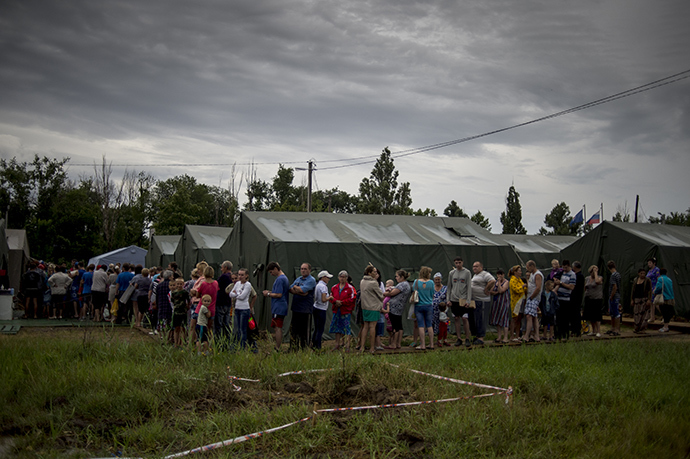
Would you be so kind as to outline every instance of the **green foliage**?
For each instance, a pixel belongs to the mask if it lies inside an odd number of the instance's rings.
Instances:
[[[544,235],[578,235],[582,234],[584,222],[580,222],[570,225],[572,218],[569,207],[565,202],[561,202],[554,207],[549,214],[546,214],[544,221],[545,225],[552,230],[548,230],[543,227],[539,229],[539,234]]]
[[[357,213],[358,205],[358,199],[357,197],[335,187],[335,188],[328,190],[320,190],[312,193],[312,210],[316,212],[352,213],[351,214]]]
[[[247,201],[245,205],[245,210],[254,211],[267,211],[271,209],[273,199],[270,185],[264,181],[259,179],[255,179],[247,183],[247,189],[246,191]]]
[[[626,222],[626,223],[631,221],[631,217],[629,213],[622,213],[619,209],[613,217],[612,216],[612,221],[617,222]]]
[[[456,217],[469,218],[469,215],[464,212],[462,208],[460,208],[458,204],[455,200],[451,200],[448,206],[444,209],[443,214],[448,217]]]
[[[398,179],[399,173],[395,168],[390,150],[385,147],[372,170],[369,178],[362,179],[359,188],[359,213],[366,214],[399,215],[409,215],[413,213],[411,207],[412,201],[409,181],[398,185]]]
[[[87,260],[96,253],[93,248],[103,248],[104,243],[101,231],[101,217],[96,195],[87,182],[81,182],[78,188],[70,188],[58,194],[49,220],[39,220],[38,233],[48,235],[51,244],[46,246],[43,253],[44,258],[54,260],[68,260],[74,258],[80,260]]]
[[[413,212],[413,215],[418,216],[433,216],[433,217],[437,216],[436,211],[433,209],[428,208],[424,209],[419,209]]]
[[[68,184],[65,166],[69,158],[58,160],[45,157],[40,158],[36,154],[32,162],[18,162],[15,157],[8,161],[0,158],[0,209],[8,211],[8,228],[26,228],[30,248],[37,254],[52,254],[54,230],[52,217],[57,210],[55,206],[60,194],[66,190],[73,188],[73,184]]]
[[[519,194],[513,185],[510,186],[506,200],[506,211],[501,213],[500,219],[502,226],[502,234],[526,234],[527,232],[521,222],[522,218],[521,206],[519,200]]]
[[[668,216],[665,214],[660,212],[658,213],[659,217],[649,217],[649,223],[660,224],[664,224],[680,226],[690,226],[690,208],[688,208],[685,213],[681,212],[671,212]]]
[[[185,224],[199,225],[232,226],[235,215],[237,204],[230,191],[214,186],[198,183],[195,178],[185,174],[162,181],[157,182],[154,192],[153,213],[156,217],[152,224],[156,234],[182,234]]]
[[[470,217],[470,221],[471,220],[475,223],[483,228],[488,229],[486,230],[491,231],[491,225],[488,219],[478,210],[475,214]]]

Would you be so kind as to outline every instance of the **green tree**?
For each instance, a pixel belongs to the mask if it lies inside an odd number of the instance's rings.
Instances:
[[[539,234],[544,235],[581,235],[583,222],[579,222],[572,225],[569,224],[572,220],[569,207],[565,202],[561,202],[554,207],[545,217],[544,222],[547,227],[552,229],[550,231],[543,227],[539,229]]]
[[[630,222],[631,218],[630,214],[624,213],[622,213],[619,209],[613,217],[612,216],[612,221],[617,222]]]
[[[398,179],[399,173],[395,168],[390,150],[385,147],[372,170],[369,178],[362,179],[359,188],[359,212],[364,214],[403,215],[413,214],[411,207],[412,201],[409,181],[398,185]]]
[[[312,193],[312,210],[316,212],[352,213],[357,213],[358,205],[358,200],[357,196],[348,193],[335,187],[335,188],[328,190],[319,190]]]
[[[444,209],[443,214],[448,217],[458,217],[469,218],[469,215],[464,212],[462,208],[460,208],[458,204],[455,200],[451,200],[448,206]]]
[[[475,214],[470,217],[470,221],[471,220],[475,223],[483,228],[488,229],[486,230],[491,231],[491,225],[488,219],[478,210]]]
[[[187,175],[183,175],[157,182],[154,192],[153,207],[154,220],[153,227],[157,234],[182,234],[185,224],[204,225],[232,226],[234,216],[232,208],[236,208],[236,202],[230,191],[214,186],[198,183],[195,178]]]
[[[422,209],[421,208],[413,212],[413,215],[418,216],[433,216],[433,217],[437,216],[437,214],[435,210],[430,208]]]
[[[664,213],[658,212],[659,217],[649,217],[649,223],[660,224],[664,224],[680,226],[690,226],[690,208],[688,208],[685,213],[681,212],[671,212],[668,216]]]
[[[61,193],[68,188],[67,177],[65,166],[70,158],[64,158],[60,160],[35,155],[32,162],[18,162],[15,157],[8,161],[0,159],[0,211],[8,211],[8,228],[26,228],[29,245],[35,255],[47,258],[44,254],[52,252],[52,242],[55,232],[52,219],[55,204]]]
[[[294,174],[294,169],[290,168],[285,168],[281,163],[276,175],[273,179],[272,190],[271,207],[273,211],[307,211],[307,199],[308,189],[304,186],[293,186]]]
[[[7,211],[8,219],[7,223],[9,228],[25,228],[31,218],[34,206],[31,195],[33,182],[32,173],[27,162],[19,163],[15,157],[10,160],[0,159],[0,210],[4,216]]]
[[[500,220],[503,228],[502,230],[502,234],[526,234],[527,232],[521,222],[522,218],[521,206],[519,200],[519,193],[515,190],[515,186],[510,186],[506,200],[506,211],[501,213]]]
[[[98,204],[97,194],[90,185],[89,181],[82,181],[78,187],[69,187],[57,195],[53,206],[51,220],[40,220],[39,225],[46,225],[42,233],[50,232],[51,236],[47,245],[41,254],[44,258],[59,262],[65,262],[75,258],[81,260],[87,260],[93,256],[103,252],[104,244],[102,233],[101,210]]]

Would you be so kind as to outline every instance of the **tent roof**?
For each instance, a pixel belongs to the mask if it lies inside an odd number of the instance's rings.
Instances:
[[[232,231],[232,228],[226,227],[205,226],[197,225],[185,225],[185,235],[191,238],[198,249],[199,248],[220,249]]]
[[[609,224],[661,247],[690,247],[690,227],[671,225],[666,225],[643,223],[634,223],[612,222],[608,221],[605,223]]]
[[[27,238],[25,229],[5,229],[6,236],[8,248],[10,250],[23,250],[28,259],[30,255]]]
[[[134,245],[129,245],[131,246],[119,248],[109,252],[92,257],[87,264],[100,264],[122,262],[134,262],[144,264],[144,262],[147,250]]]
[[[393,215],[370,215],[323,213],[285,212],[244,212],[243,214],[261,231],[266,238],[276,241],[291,242],[360,243],[411,245],[466,245],[470,246],[483,245],[506,246],[505,242],[496,239],[487,231],[468,219]]]
[[[167,255],[174,255],[174,254],[181,239],[181,235],[153,235],[151,240],[151,244],[156,245],[162,254]]]
[[[522,235],[511,235],[501,234],[493,236],[513,246],[518,253],[550,253],[559,254],[561,250],[579,239],[577,236],[560,236]]]

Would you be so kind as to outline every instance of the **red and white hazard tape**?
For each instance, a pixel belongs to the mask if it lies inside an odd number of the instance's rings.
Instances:
[[[434,400],[365,406],[321,409],[314,411],[314,415],[318,413],[325,413],[379,409],[414,406],[450,402],[496,396],[505,394],[507,405],[513,392],[512,387],[504,388],[476,383],[450,378],[410,369],[412,372],[450,382],[482,388],[495,390],[495,392],[477,395]],[[310,416],[281,426],[219,442],[166,456],[164,459],[175,458],[212,450],[222,447],[247,441],[311,420],[314,416]],[[282,377],[317,372],[331,371],[331,369],[325,369],[303,370],[279,374],[278,377]],[[235,385],[233,381],[260,382],[259,380],[230,376],[228,377],[236,391],[242,390],[239,386]],[[391,364],[394,368],[400,366]]]

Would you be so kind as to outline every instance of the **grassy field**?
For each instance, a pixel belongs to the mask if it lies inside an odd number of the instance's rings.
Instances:
[[[506,406],[504,397],[481,398],[440,404],[319,415],[314,426],[311,421],[243,443],[201,454],[205,457],[516,457],[618,457],[673,458],[690,456],[690,399],[687,388],[690,377],[690,339],[665,337],[459,351],[379,356],[363,356],[328,352],[323,354],[303,353],[279,354],[224,353],[206,357],[160,345],[130,329],[59,330],[49,333],[25,329],[16,336],[0,336],[0,456],[29,457],[159,457],[291,422],[310,415],[316,402],[320,408],[429,400],[481,394],[488,391],[413,374],[410,369],[502,387],[514,387],[513,407]],[[228,374],[262,380],[258,383],[237,382],[243,389],[236,393],[227,378]],[[333,367],[333,371],[278,378],[282,372]]]

